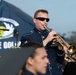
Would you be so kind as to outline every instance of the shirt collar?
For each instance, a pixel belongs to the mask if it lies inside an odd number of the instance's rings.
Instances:
[[[33,73],[25,69],[22,71],[24,71],[24,75],[35,75]]]
[[[46,32],[46,30],[40,31],[35,27],[34,30],[39,33],[41,34]]]

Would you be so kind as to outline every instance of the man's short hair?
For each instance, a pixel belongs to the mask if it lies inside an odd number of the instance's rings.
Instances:
[[[48,15],[48,11],[44,9],[40,9],[36,11],[34,15],[34,19],[36,17],[39,12],[47,13]]]

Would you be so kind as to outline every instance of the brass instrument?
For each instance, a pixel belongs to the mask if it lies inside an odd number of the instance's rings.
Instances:
[[[57,33],[55,36],[57,35],[59,38],[60,40],[61,38],[61,41],[57,41],[58,44],[56,44],[62,47],[65,45],[67,48],[68,49],[66,54],[68,57],[67,56],[67,60],[65,60],[66,64],[68,62],[76,62],[76,45],[69,45],[66,41],[65,43],[64,39],[62,39]],[[54,29],[51,29],[45,26],[45,29],[49,32],[50,32]]]

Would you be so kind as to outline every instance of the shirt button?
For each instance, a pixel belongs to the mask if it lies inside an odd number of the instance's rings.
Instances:
[[[49,68],[52,69],[52,67]]]

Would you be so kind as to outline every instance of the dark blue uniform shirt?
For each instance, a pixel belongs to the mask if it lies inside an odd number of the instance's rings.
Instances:
[[[23,71],[24,75],[35,75],[33,73],[25,69]]]
[[[62,75],[62,68],[64,64],[64,51],[61,50],[59,50],[57,46],[52,41],[48,43],[45,48],[46,48],[48,56],[50,62],[50,66],[48,66],[49,68],[47,69],[47,75]],[[44,30],[44,31],[40,31],[35,28],[31,31],[30,32],[23,35],[21,38],[21,46],[23,44],[32,41],[32,42],[36,42],[40,44],[43,45],[43,41],[47,36],[48,34],[47,30]],[[49,70],[50,70],[50,71]],[[49,72],[48,72],[49,71]]]

